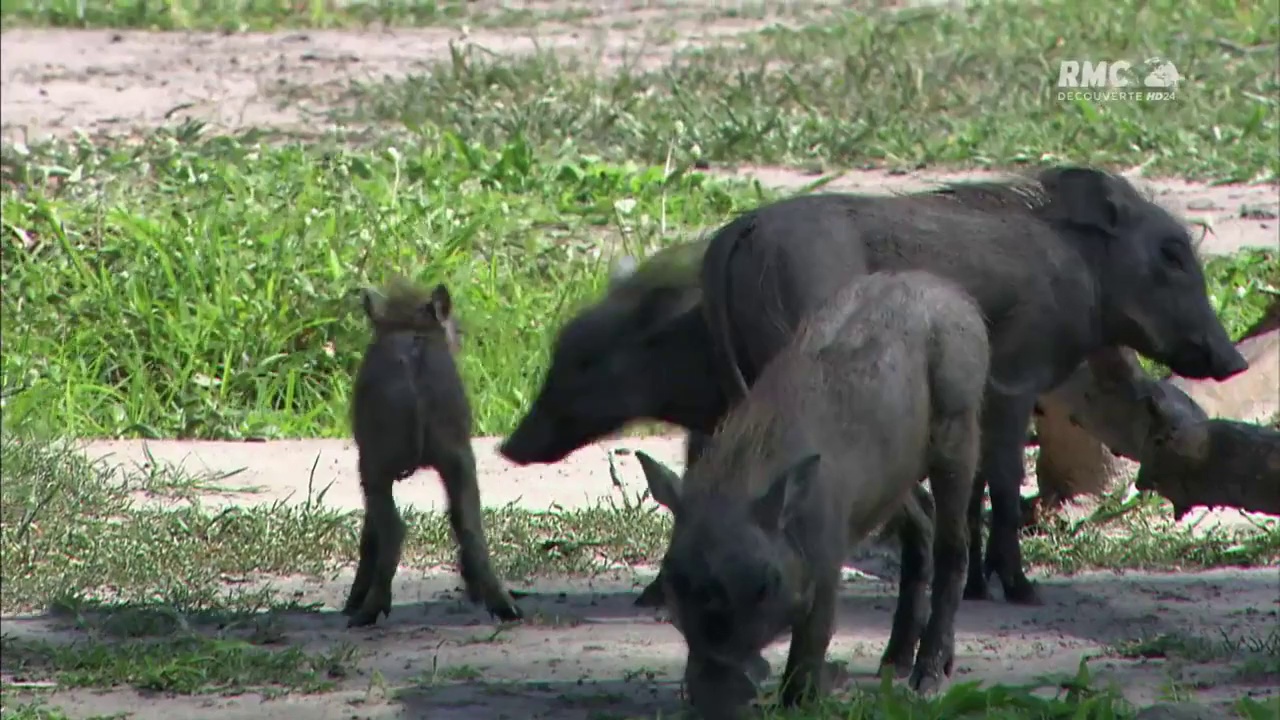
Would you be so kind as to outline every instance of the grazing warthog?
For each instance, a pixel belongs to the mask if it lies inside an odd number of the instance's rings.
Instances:
[[[445,484],[451,525],[460,549],[460,570],[471,601],[482,601],[491,613],[503,620],[518,620],[522,614],[491,567],[483,525],[471,438],[472,418],[468,399],[452,355],[457,350],[457,331],[449,291],[441,284],[428,293],[397,277],[382,298],[365,290],[361,303],[374,332],[354,382],[353,427],[365,504],[358,568],[344,610],[351,626],[371,625],[391,611],[391,584],[398,565],[406,529],[393,498],[393,484],[422,468],[435,468]]]
[[[718,230],[705,251],[701,280],[703,305],[725,389],[731,403],[784,346],[802,320],[856,274],[885,270],[924,269],[957,282],[977,301],[989,326],[992,372],[984,406],[982,444],[977,490],[971,495],[967,598],[990,598],[987,581],[993,571],[999,575],[1007,601],[1038,604],[1038,593],[1023,572],[1018,537],[1024,442],[1037,397],[1060,383],[1091,353],[1105,346],[1128,346],[1187,377],[1225,379],[1248,368],[1208,303],[1202,269],[1184,226],[1120,177],[1092,169],[1061,167],[1042,170],[1035,178],[1004,183],[956,183],[933,191],[886,197],[828,194],[793,197],[745,213]],[[991,547],[982,563],[981,506],[983,486],[990,486],[992,509]]]
[[[699,305],[697,275],[706,239],[664,248],[638,267],[628,259],[615,268],[607,295],[572,318],[559,331],[542,387],[521,422],[500,447],[501,454],[518,464],[558,462],[572,452],[639,419],[653,419],[711,433],[727,406],[719,384],[715,381],[711,344]],[[696,454],[702,434],[691,440],[690,454]]]
[[[661,571],[667,608],[688,646],[686,682],[692,704],[705,717],[738,717],[763,648],[789,629],[792,642],[782,682],[782,703],[792,705],[826,692],[826,653],[834,628],[841,568],[848,548],[916,503],[923,478],[929,476],[937,522],[908,510],[915,533],[904,533],[902,582],[891,637],[881,662],[910,677],[912,688],[933,692],[953,670],[954,619],[965,581],[967,507],[978,460],[981,407],[988,370],[987,326],[976,304],[954,284],[923,272],[873,273],[855,279],[801,325],[792,342],[765,367],[745,399],[732,409],[683,479],[644,453],[638,453],[653,497],[673,511],[674,531]],[[931,604],[926,608],[923,596],[931,583]],[[937,532],[929,549],[924,537]]]

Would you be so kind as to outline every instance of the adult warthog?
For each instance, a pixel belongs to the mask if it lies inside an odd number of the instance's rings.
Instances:
[[[1202,269],[1185,226],[1119,176],[1088,168],[1056,167],[1011,182],[950,184],[933,191],[884,197],[832,193],[794,197],[747,212],[727,224],[709,241],[701,271],[702,303],[728,395],[739,399],[767,362],[785,346],[800,321],[857,273],[921,268],[959,283],[978,303],[987,321],[991,347],[991,372],[984,404],[981,460],[971,504],[967,598],[990,598],[987,580],[994,570],[1009,602],[1038,604],[1037,590],[1023,573],[1018,536],[1024,443],[1037,397],[1060,383],[1091,354],[1107,346],[1127,346],[1187,377],[1225,379],[1248,368],[1209,304]],[[992,506],[991,546],[983,563],[980,512],[983,486],[989,486]]]
[[[956,183],[933,191],[890,197],[826,194],[796,197],[760,207],[734,218],[709,238],[662,255],[658,273],[646,266],[617,282],[605,298],[566,325],[557,339],[547,377],[528,414],[503,445],[502,452],[515,463],[552,462],[638,418],[657,418],[690,429],[690,459],[769,359],[784,346],[801,319],[855,275],[881,269],[923,268],[959,283],[979,303],[988,324],[997,392],[988,387],[979,482],[992,488],[992,549],[981,563],[980,484],[971,497],[967,598],[987,598],[990,570],[998,571],[1008,601],[1036,603],[1036,592],[1022,571],[1018,538],[1022,451],[1037,396],[1057,385],[1089,355],[1104,346],[1126,345],[1188,377],[1225,379],[1247,368],[1207,302],[1202,270],[1184,226],[1121,178],[1088,168],[1050,168],[1031,178],[1002,183]],[[641,604],[661,603],[660,583],[655,581],[641,596]],[[699,281],[689,272],[700,263]]]

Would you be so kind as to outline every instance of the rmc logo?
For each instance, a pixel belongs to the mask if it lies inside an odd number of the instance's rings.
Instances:
[[[1075,99],[1075,95],[1087,99],[1106,100],[1173,99],[1180,77],[1174,64],[1154,57],[1142,64],[1148,69],[1141,84],[1151,90],[1145,91],[1129,91],[1123,90],[1136,84],[1131,79],[1132,63],[1126,61],[1100,62],[1069,60],[1061,62],[1057,85],[1060,90],[1058,99]],[[1107,88],[1104,92],[1094,93],[1065,90],[1076,88]]]
[[[1104,61],[1098,62],[1069,60],[1061,62],[1058,83],[1058,88],[1071,88],[1086,87],[1099,88],[1103,87],[1122,88],[1130,84],[1127,76],[1132,67],[1131,63],[1125,61],[1109,62]]]

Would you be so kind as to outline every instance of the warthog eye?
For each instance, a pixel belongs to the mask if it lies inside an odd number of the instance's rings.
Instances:
[[[1161,247],[1161,256],[1164,263],[1171,268],[1183,272],[1186,268],[1183,255],[1179,247],[1176,242],[1171,241],[1164,243]]]

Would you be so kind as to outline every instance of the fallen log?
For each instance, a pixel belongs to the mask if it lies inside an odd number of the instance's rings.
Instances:
[[[1280,515],[1280,429],[1224,418],[1212,418],[1186,393],[1171,381],[1154,379],[1145,373],[1131,350],[1114,348],[1096,353],[1065,382],[1041,399],[1041,406],[1066,413],[1070,423],[1109,448],[1110,452],[1142,463],[1135,484],[1136,489],[1155,492],[1170,500],[1179,519],[1194,506],[1231,507],[1247,511]]]
[[[1050,393],[1040,397],[1035,420],[1039,451],[1035,466],[1036,478],[1039,494],[1033,506],[1033,514],[1052,512],[1068,501],[1078,496],[1098,496],[1111,492],[1129,479],[1129,471],[1124,461],[1112,452],[1092,434],[1071,419],[1071,406],[1057,395]]]
[[[1141,368],[1133,351],[1126,348],[1107,348],[1093,355],[1072,373],[1067,380],[1041,398],[1041,405],[1051,404],[1059,406],[1067,415],[1069,422],[1107,447],[1111,453],[1141,462],[1144,447],[1156,428],[1172,428],[1195,424],[1209,419],[1203,409],[1183,391],[1167,381],[1152,378]]]

